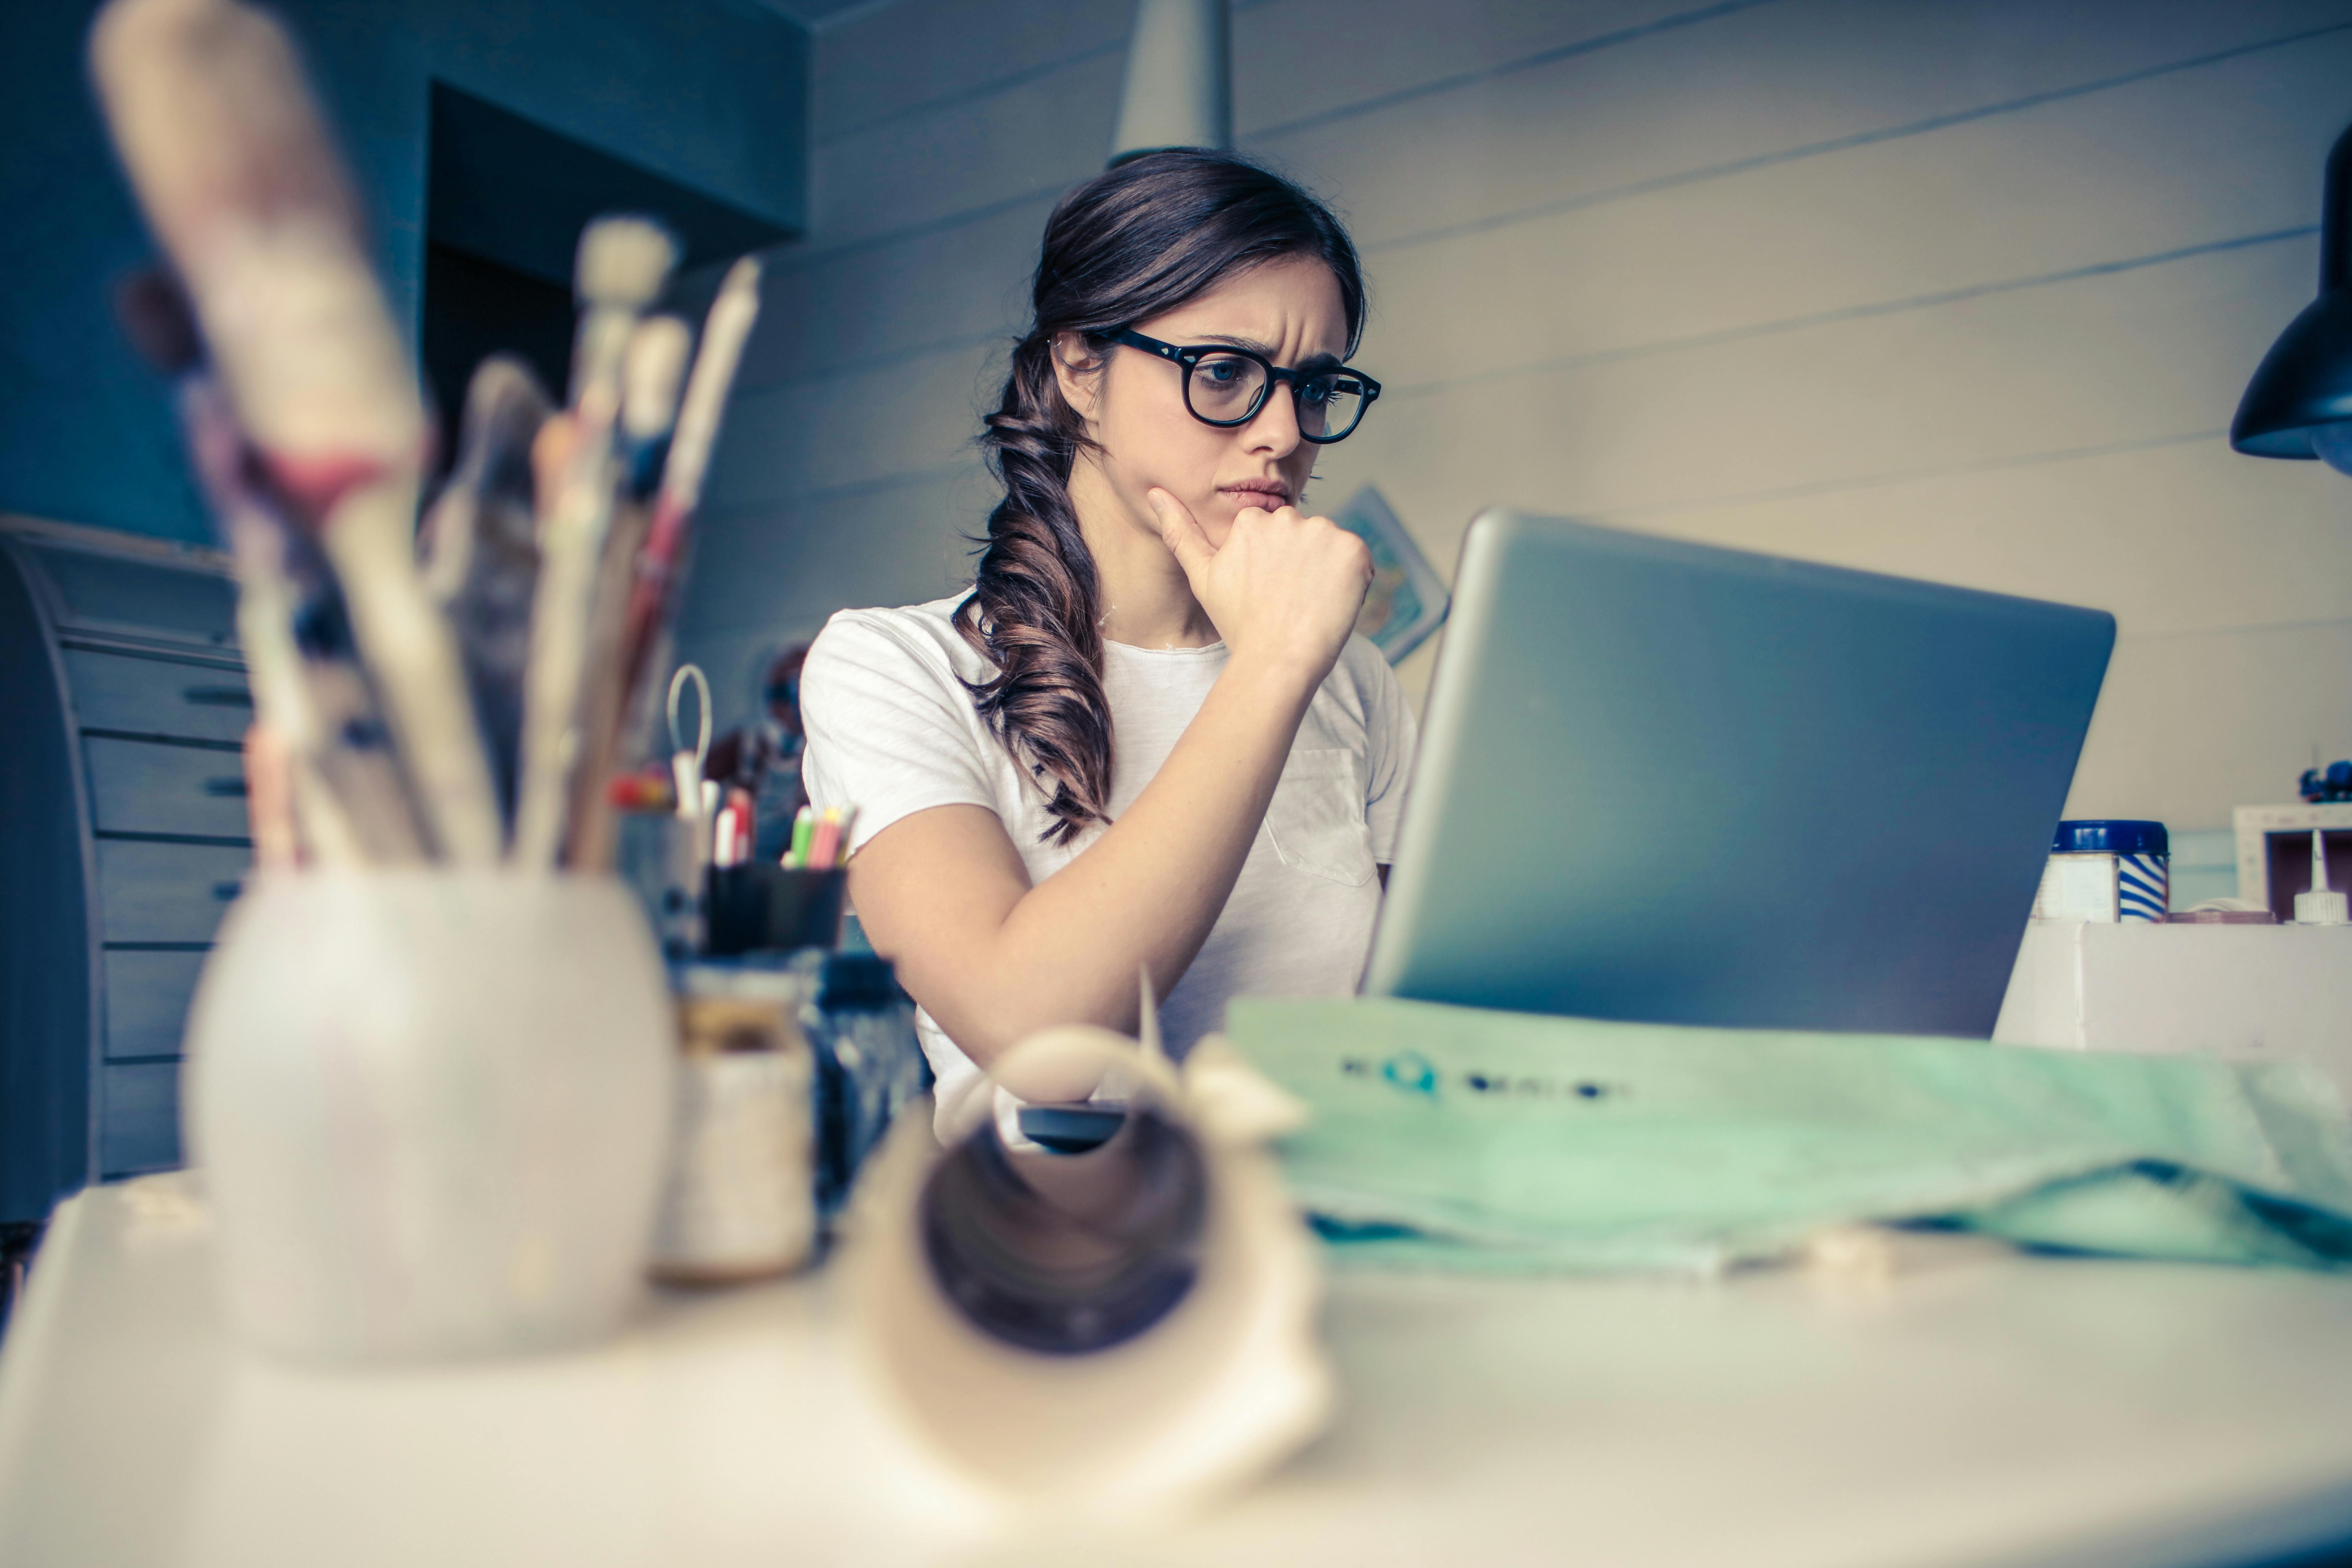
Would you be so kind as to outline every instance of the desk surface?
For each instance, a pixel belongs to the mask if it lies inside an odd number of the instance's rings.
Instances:
[[[1325,1321],[1346,1403],[1333,1430],[1267,1480],[1183,1525],[1121,1538],[1097,1528],[1006,1528],[913,1463],[876,1419],[843,1352],[827,1276],[718,1295],[660,1297],[628,1335],[581,1355],[391,1375],[303,1373],[250,1361],[226,1343],[209,1296],[210,1244],[203,1209],[170,1179],[89,1192],[62,1207],[0,1362],[0,1562],[28,1564],[1007,1564],[1580,1562],[1615,1564],[2160,1564],[2246,1561],[2322,1536],[2352,1541],[2352,1279],[2276,1272],[2014,1258],[1971,1242],[1927,1243],[1882,1287],[1786,1269],[1722,1282],[1486,1280],[1345,1274],[1332,1281]]]

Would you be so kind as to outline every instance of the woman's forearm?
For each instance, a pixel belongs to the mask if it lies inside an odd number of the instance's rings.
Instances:
[[[1030,1032],[1055,1023],[1091,1022],[1130,1031],[1137,1024],[1139,967],[1149,967],[1156,994],[1164,995],[1181,978],[1220,915],[1263,819],[1303,713],[1320,680],[1312,669],[1236,658],[1225,668],[1149,786],[1097,840],[1056,874],[1023,893],[992,921],[982,921],[981,940],[957,962],[910,965],[909,986],[960,1047],[982,1065]]]

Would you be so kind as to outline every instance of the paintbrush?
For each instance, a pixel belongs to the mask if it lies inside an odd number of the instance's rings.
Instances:
[[[621,759],[625,691],[620,650],[635,564],[651,522],[648,504],[678,408],[678,395],[690,342],[690,330],[675,316],[653,316],[641,322],[631,336],[625,358],[623,395],[614,464],[619,491],[607,533],[590,625],[580,758],[572,780],[564,862],[575,869],[607,869],[613,858],[614,826],[608,784]]]
[[[358,205],[285,33],[265,14],[230,0],[110,0],[91,30],[91,69],[121,159],[149,220],[184,281],[229,404],[294,520],[315,532],[338,580],[435,847],[457,864],[489,864],[499,856],[500,823],[453,639],[419,584],[413,561],[415,506],[427,435],[414,371],[369,261]]]
[[[521,773],[511,860],[527,870],[552,867],[563,845],[572,780],[583,749],[583,709],[597,579],[615,499],[615,435],[626,346],[638,317],[664,286],[677,250],[661,226],[643,218],[604,218],[584,230],[578,253],[575,287],[583,309],[575,345],[569,452],[552,503],[542,503],[541,564],[531,619],[531,643],[525,687]]]
[[[746,256],[731,265],[709,310],[668,449],[646,542],[639,553],[621,647],[625,711],[635,711],[646,689],[655,647],[663,642],[671,597],[689,545],[691,525],[741,354],[759,313],[761,268],[757,259]]]
[[[351,736],[381,736],[382,727],[352,649],[321,637],[326,629],[345,626],[336,586],[313,542],[291,526],[268,492],[268,479],[203,357],[203,343],[185,298],[166,274],[151,268],[133,276],[117,291],[115,304],[125,334],[156,368],[175,378],[175,402],[192,466],[240,582],[236,623],[262,727],[271,734],[270,756],[283,756],[301,835],[319,861],[334,866],[418,860],[423,849],[394,762],[380,744],[353,746]],[[345,795],[370,806],[357,813],[346,805]]]
[[[523,362],[503,353],[485,360],[470,380],[461,426],[459,451],[449,479],[427,513],[421,540],[425,587],[454,626],[502,812],[511,819],[517,786],[531,607],[540,567],[531,447],[552,409],[551,400]]]
[[[200,374],[184,381],[178,399],[185,438],[201,487],[228,542],[240,582],[237,626],[261,716],[298,761],[291,785],[305,842],[323,865],[414,864],[426,858],[424,835],[354,641],[337,581],[308,535],[290,524],[260,462],[247,444],[223,391]]]

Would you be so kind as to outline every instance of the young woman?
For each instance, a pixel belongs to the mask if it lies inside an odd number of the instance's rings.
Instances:
[[[1364,289],[1353,245],[1329,211],[1289,182],[1228,154],[1177,149],[1136,158],[1076,189],[1049,219],[1034,284],[1034,314],[982,441],[1004,488],[971,590],[929,605],[836,614],[811,649],[802,686],[808,795],[817,807],[856,805],[849,893],[871,942],[896,962],[938,1077],[940,1129],[952,1134],[986,1113],[981,1069],[1029,1032],[1068,1021],[1137,1027],[1139,968],[1150,973],[1170,1050],[1181,1055],[1238,994],[1345,994],[1360,979],[1415,746],[1413,721],[1380,652],[1351,632],[1372,572],[1361,541],[1299,507],[1319,447],[1350,433],[1379,386],[1345,364],[1363,328]]]

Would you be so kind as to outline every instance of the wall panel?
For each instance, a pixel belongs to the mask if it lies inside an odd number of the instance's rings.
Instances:
[[[1378,366],[1390,382],[1411,384],[1562,356],[1624,350],[1749,326],[2103,267],[2312,226],[2318,218],[2317,168],[2352,102],[2352,29],[2284,47],[1955,127],[1939,135],[1864,144],[1728,178],[1685,184],[1371,255],[1379,301]]]
[[[1872,315],[1840,318],[1622,356],[1601,356],[1410,390],[1379,406],[1380,430],[1337,448],[1326,466],[1342,484],[1378,478],[1435,549],[1450,557],[1465,497],[1524,507],[1599,512],[1687,505],[1861,476],[1948,468],[2218,428],[2280,320],[2278,306],[2315,276],[2315,242],[2307,237],[2192,257],[2165,265]]]
[[[2352,7],[2338,0],[2261,0],[2231,6],[2186,0],[1778,0],[1697,26],[1646,34],[1623,44],[1393,104],[1375,100],[1368,111],[1255,133],[1250,143],[1336,189],[1369,247],[1467,222],[1490,221],[1551,204],[1605,200],[1659,181],[1724,177],[1863,137],[1929,135],[2042,94],[2096,91],[2134,74],[2180,69],[2215,55],[2352,24]]]

